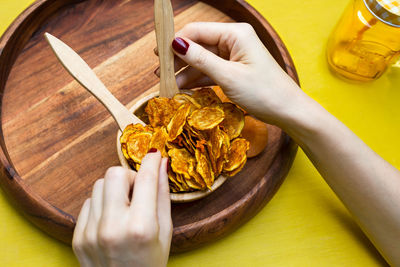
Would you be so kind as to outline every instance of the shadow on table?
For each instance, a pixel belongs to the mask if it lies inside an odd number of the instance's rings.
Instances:
[[[376,263],[378,263],[382,266],[389,266],[388,264],[375,247],[372,243],[353,219],[350,215],[346,213],[342,210],[332,205],[328,205],[329,210],[333,216],[337,217],[337,222],[341,224],[342,227],[347,229],[353,236],[358,242],[361,246],[365,247],[369,252],[371,256],[375,258]]]

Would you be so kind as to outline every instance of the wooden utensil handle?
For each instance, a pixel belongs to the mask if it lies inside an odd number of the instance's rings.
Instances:
[[[110,112],[114,119],[117,123],[121,131],[123,131],[127,125],[134,123],[134,124],[139,123],[144,125],[144,122],[131,113],[121,102],[119,102],[103,84],[96,76],[97,80],[93,80],[91,84],[87,84],[87,86],[80,82],[83,86],[99,100],[106,108]]]
[[[171,44],[174,38],[174,23],[172,6],[170,0],[155,0],[154,3],[155,28],[157,43],[160,65],[160,97],[172,97],[179,92],[179,90],[176,83],[174,67],[174,54],[171,47]]]
[[[128,124],[135,123],[145,124],[140,119],[135,116],[121,103],[114,97],[84,60],[71,48],[60,40],[48,33],[44,33],[46,38],[57,57],[66,70],[85,88],[101,102],[111,114],[117,123],[122,132]]]

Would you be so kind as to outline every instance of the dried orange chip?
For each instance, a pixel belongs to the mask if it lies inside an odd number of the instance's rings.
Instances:
[[[138,132],[140,133],[135,133],[130,135],[127,141],[127,151],[130,158],[136,163],[140,163],[142,159],[147,153],[149,149],[149,145],[152,137],[152,133],[146,132]]]
[[[209,136],[208,145],[210,147],[210,151],[213,155],[215,159],[219,158],[222,145],[224,141],[224,135],[220,129],[219,127],[214,127],[210,132]]]
[[[236,138],[238,139],[234,139],[230,145],[230,147],[227,158],[227,162],[224,165],[223,170],[224,172],[228,172],[232,171],[236,169],[247,159],[246,154],[246,153],[249,148],[249,142],[246,140],[242,138]]]
[[[218,96],[216,94],[211,88],[201,88],[203,89],[196,90],[192,96],[200,105],[204,107],[207,106],[211,106],[216,105],[222,103],[222,102]]]
[[[170,143],[174,145],[178,148],[182,148],[184,146],[183,141],[184,143],[183,137],[180,135],[178,135],[176,139],[170,142]]]
[[[138,171],[139,171],[141,164],[137,163],[135,165],[135,170]]]
[[[220,175],[222,173],[223,167],[226,161],[225,157],[221,157],[217,159],[216,164],[216,176]]]
[[[223,168],[224,165],[227,160],[227,158],[230,146],[230,141],[229,136],[223,131],[218,132],[221,134],[222,138],[222,146],[221,144],[220,154],[217,160],[216,167],[217,173],[219,174],[222,172]]]
[[[219,106],[221,106],[224,112],[225,117],[221,124],[220,124],[225,132],[228,134],[231,140],[239,136],[244,126],[245,119],[244,118],[244,114],[235,104],[231,103],[223,103]]]
[[[183,139],[182,143],[191,154],[194,154],[194,152],[196,148],[194,144],[192,142],[188,134],[184,131],[181,133],[182,141]]]
[[[148,115],[150,123],[152,127],[156,127],[167,126],[171,119],[175,113],[176,109],[175,103],[176,102],[171,99],[163,97],[158,97],[160,98],[154,98],[149,100],[147,105],[145,109],[145,111]]]
[[[175,185],[175,186],[178,190],[179,191],[183,190],[181,186],[179,180],[178,182],[176,174],[173,171],[169,170],[167,171],[169,172],[167,172],[170,183],[171,185],[171,183]]]
[[[214,85],[213,90],[221,101],[224,102],[230,102],[230,99],[226,96],[221,88],[222,87],[216,86],[215,87]]]
[[[167,141],[168,135],[165,127],[159,127],[161,128],[156,128],[151,140],[149,147],[158,149],[161,153],[163,158],[168,156],[165,146]]]
[[[179,191],[179,190],[175,184],[171,183],[169,183],[169,187],[171,192],[174,193],[178,193]]]
[[[167,141],[166,144],[167,151],[171,149],[179,149],[183,147],[178,146],[178,144],[174,142],[171,142]]]
[[[196,146],[195,144],[196,149],[201,149],[199,150],[203,153],[205,153],[206,148],[205,147],[205,143],[206,145],[207,141],[203,139],[198,140],[196,142]]]
[[[224,172],[225,175],[230,177],[234,176],[242,170],[245,165],[247,161],[247,157],[240,166],[232,171],[228,172]]]
[[[123,131],[120,137],[120,139],[119,139],[121,144],[124,145],[126,142],[130,134],[131,134],[137,131],[136,125],[132,124],[131,124],[127,126],[126,127]]]
[[[197,141],[195,141],[196,139],[188,132],[184,131],[183,133],[186,135],[188,143],[190,143],[190,144],[193,148],[193,155],[194,153],[194,149],[195,151]]]
[[[120,143],[122,144],[126,143],[129,136],[130,135],[137,132],[142,132],[146,131],[151,132],[152,130],[150,127],[141,125],[142,124],[131,124],[127,126],[126,127],[122,133],[122,134],[120,137]]]
[[[221,100],[223,103],[228,102],[232,102],[224,93],[222,89],[218,86],[214,86],[213,89],[216,94]],[[238,106],[239,109],[243,111],[242,112],[246,115],[248,114],[245,110]]]
[[[206,185],[210,190],[212,188],[211,187],[214,182],[214,172],[212,171],[212,167],[210,162],[206,154],[201,152],[198,148],[195,152],[195,156],[197,161],[196,170],[201,176],[203,179]]]
[[[192,127],[188,124],[185,124],[184,129],[188,134],[192,140],[194,144],[197,143],[193,140],[198,139],[204,139],[203,136],[203,134],[198,130]]]
[[[176,181],[181,185],[183,183],[182,178],[182,176],[178,173],[175,172],[176,177]]]
[[[183,189],[183,191],[191,191],[191,187],[187,184],[187,180],[185,178],[183,174],[176,174],[178,178],[179,175],[182,182],[181,181],[181,185]]]
[[[126,143],[121,143],[121,150],[124,156],[128,161],[130,158],[127,151],[127,147]]]
[[[201,143],[197,145],[197,146],[202,152],[207,151],[209,157],[213,172],[214,172],[216,177],[218,175],[217,171],[217,167],[216,165],[220,150],[220,146],[218,144],[218,135],[219,127],[217,126],[212,129],[208,131],[208,140],[201,140],[199,141],[203,141],[204,144]]]
[[[198,184],[201,186],[201,189],[205,189],[206,187],[206,185],[200,174],[195,170],[195,165],[194,163],[189,165],[189,169],[188,170],[189,174],[196,182]]]
[[[184,148],[180,149],[171,149],[167,152],[171,160],[171,167],[173,171],[177,174],[181,174],[188,178],[190,178],[189,172],[189,168],[190,164],[193,164],[194,160],[193,156]]]
[[[210,161],[212,169],[212,170],[217,178],[218,174],[219,175],[217,167],[217,158],[215,158],[213,154],[209,152],[209,150],[207,150],[208,152],[208,154]]]
[[[185,125],[187,116],[188,116],[190,109],[190,105],[191,104],[187,103],[178,108],[178,109],[172,118],[167,127],[169,137],[168,140],[170,141],[174,140],[182,133],[184,125]]]
[[[224,113],[222,109],[218,107],[203,107],[203,108],[195,110],[188,118],[188,124],[198,130],[206,130],[214,128],[216,126],[224,120]]]
[[[198,190],[202,190],[203,188],[201,184],[200,186],[199,182],[198,184],[194,178],[189,178],[191,179],[186,179],[185,181],[188,186],[193,189]]]
[[[201,108],[201,106],[194,98],[187,94],[181,93],[177,93],[173,98],[173,99],[179,106],[184,104],[186,103],[190,103],[196,108]]]

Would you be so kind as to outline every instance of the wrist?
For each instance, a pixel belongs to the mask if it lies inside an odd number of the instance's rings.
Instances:
[[[295,88],[296,92],[292,92],[293,96],[286,103],[286,108],[277,120],[275,124],[292,137],[300,145],[310,138],[314,137],[320,132],[320,128],[328,122],[331,116],[322,106],[298,88]]]

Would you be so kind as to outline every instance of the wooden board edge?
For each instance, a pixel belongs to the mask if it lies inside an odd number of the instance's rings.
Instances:
[[[7,198],[14,207],[19,211],[31,222],[40,229],[63,242],[69,244],[71,243],[73,230],[75,226],[75,219],[70,215],[51,205],[29,189],[11,166],[2,151],[0,151],[0,161],[2,165],[0,168],[0,185],[7,196]]]
[[[73,231],[75,224],[74,218],[69,214],[64,212],[45,201],[36,194],[30,191],[15,171],[10,161],[3,138],[0,138],[0,161],[2,165],[0,168],[0,185],[6,193],[12,204],[16,207],[36,226],[57,239],[67,244],[71,244]],[[30,36],[42,25],[46,22],[49,16],[38,22],[32,23],[31,18],[46,9],[48,4],[55,3],[51,8],[53,13],[68,4],[82,2],[82,0],[58,1],[38,0],[21,13],[13,23],[9,26],[0,39],[0,63],[6,62],[9,64],[0,64],[0,91],[3,92],[5,85],[11,66],[29,38],[20,40],[19,47],[13,47],[7,46],[13,38],[17,38],[22,31],[27,30],[24,26],[29,28]],[[253,7],[243,0],[232,0],[233,7],[241,7],[249,13],[250,17],[248,22],[255,26],[255,30],[261,37],[266,35],[267,33],[273,37],[273,42],[279,50],[283,57],[280,61],[284,63],[283,69],[299,84],[297,73],[292,60],[285,46],[279,36],[265,18],[258,13]],[[217,235],[210,235],[210,238],[198,243],[194,246],[189,246],[188,249],[182,250],[173,242],[171,251],[176,252],[185,251],[203,245],[203,244],[226,235],[231,232],[254,216],[272,197],[278,189],[281,183],[274,187],[274,193],[264,200],[262,204],[255,209],[250,209],[246,216],[240,219],[240,222],[235,224],[236,221],[231,221],[228,225],[225,230]],[[288,137],[290,143],[295,145],[293,154],[289,153],[294,158],[288,158],[284,169],[277,173],[273,173],[274,177],[283,177],[282,182],[287,174],[294,159],[297,149],[297,145]],[[229,10],[218,8],[220,1],[203,0],[202,1],[212,6],[217,8],[229,16],[236,18],[229,14]],[[276,158],[268,171],[271,171],[277,159]],[[178,235],[182,229],[173,230]],[[3,136],[2,129],[0,129],[0,136]],[[246,207],[250,203],[245,203]],[[280,170],[273,170],[276,172]]]
[[[65,243],[70,244],[72,240],[72,235],[75,224],[75,219],[69,214],[64,212],[50,204],[35,193],[30,191],[20,176],[16,172],[8,154],[4,139],[2,128],[0,126],[0,164],[0,185],[7,196],[7,198],[14,207],[18,210],[32,223],[40,229],[61,241]],[[13,65],[17,57],[33,34],[41,25],[45,24],[52,14],[56,12],[66,5],[82,1],[82,0],[59,1],[37,0],[27,8],[13,21],[0,38],[0,92],[3,93],[8,76]],[[0,101],[0,108],[2,105],[2,98]],[[17,46],[13,40],[17,40]],[[42,16],[45,13],[50,15]],[[40,18],[38,21],[36,17]]]
[[[84,0],[55,1],[41,0],[37,0],[28,7],[13,21],[0,38],[0,62],[6,62],[9,64],[0,64],[0,91],[3,91],[11,68],[20,52],[25,46],[29,39],[39,27],[47,22],[51,17],[51,15],[44,16],[44,14],[53,14],[66,5],[83,1]],[[18,40],[18,42],[14,42],[13,40]],[[20,38],[20,36],[24,36],[24,38]]]

